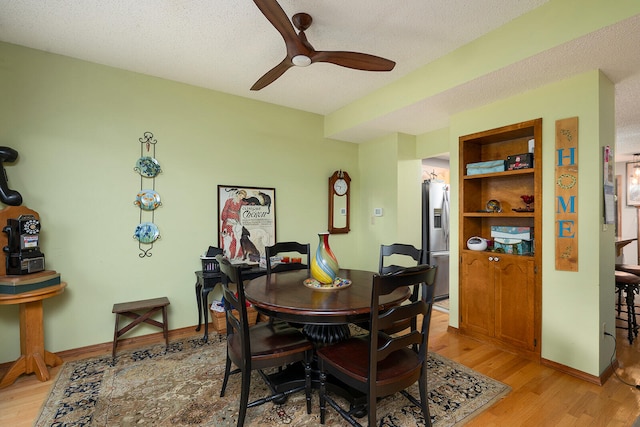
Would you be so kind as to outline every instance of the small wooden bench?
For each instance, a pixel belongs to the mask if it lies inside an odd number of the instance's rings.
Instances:
[[[163,329],[163,333],[167,347],[168,345],[168,330],[167,307],[170,303],[167,297],[158,298],[121,303],[114,304],[112,312],[116,314],[114,338],[113,343],[112,357],[115,357],[116,353],[117,342],[120,337],[136,326],[142,323],[146,323]],[[124,316],[133,319],[131,323],[119,329],[119,316]],[[150,318],[151,316],[162,309],[162,323]]]

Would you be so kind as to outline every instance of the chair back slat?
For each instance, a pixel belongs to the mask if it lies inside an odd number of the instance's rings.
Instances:
[[[387,336],[385,340],[378,340],[379,346],[377,351],[378,355],[377,357],[378,361],[382,361],[390,354],[400,349],[415,345],[421,344],[422,340],[422,336],[417,330],[401,336],[392,339],[391,336]]]
[[[385,331],[398,322],[415,317],[421,314],[424,315],[427,309],[426,305],[421,299],[413,303],[397,306],[383,312],[379,312],[378,321],[378,328]]]

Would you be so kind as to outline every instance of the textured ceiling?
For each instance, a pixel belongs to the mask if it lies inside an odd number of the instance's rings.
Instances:
[[[392,72],[363,72],[319,62],[305,68],[292,68],[272,84],[258,92],[248,90],[256,80],[283,59],[286,53],[283,40],[251,0],[0,0],[0,40],[11,43],[315,113],[328,114],[390,83],[527,12],[544,4],[547,0],[322,0],[279,0],[287,16],[306,11],[314,20],[306,35],[316,49],[357,51],[384,57],[397,62]],[[640,19],[633,18],[488,75],[357,128],[332,137],[358,142],[388,131],[399,131],[416,134],[446,126],[450,114],[587,70],[601,68],[615,84],[619,151],[640,151],[640,115],[637,100],[640,95]]]

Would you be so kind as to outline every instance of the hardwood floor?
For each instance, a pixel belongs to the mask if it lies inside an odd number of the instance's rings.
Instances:
[[[640,412],[640,390],[624,384],[613,375],[602,387],[592,384],[495,348],[489,345],[448,332],[448,314],[434,310],[431,328],[430,349],[511,386],[512,390],[505,398],[470,421],[467,425],[472,427],[505,426],[581,426],[611,426],[630,427]],[[31,426],[38,415],[40,407],[46,398],[53,381],[41,382],[33,375],[23,375],[12,385],[0,390],[0,426]],[[622,330],[617,332],[618,374],[624,381],[634,384],[640,381],[640,345],[637,341],[630,346]],[[59,353],[66,362],[92,356],[111,353],[111,344],[107,343],[99,346]],[[128,340],[123,340],[118,349],[146,346],[151,342],[162,342],[161,333]],[[171,340],[194,335],[194,328],[186,328],[182,330],[169,332]],[[8,369],[8,363],[0,368],[0,377]],[[51,369],[53,379],[60,367]]]

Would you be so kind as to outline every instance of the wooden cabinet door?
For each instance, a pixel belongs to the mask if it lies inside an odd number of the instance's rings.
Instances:
[[[535,350],[534,319],[535,296],[534,263],[533,258],[512,256],[513,257],[501,256],[498,261],[493,263],[496,269],[495,280],[495,337],[499,340],[515,347],[531,351]]]
[[[460,276],[460,330],[490,336],[494,336],[494,307],[495,303],[494,286],[494,262],[489,260],[492,254],[488,252],[464,252],[461,257]]]

